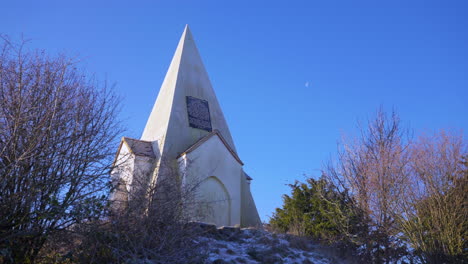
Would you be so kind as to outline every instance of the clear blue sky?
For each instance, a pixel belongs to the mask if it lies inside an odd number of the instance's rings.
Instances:
[[[389,111],[393,106],[399,113],[404,123],[411,126],[416,134],[446,128],[468,130],[468,1],[270,1],[143,1],[5,1],[1,3],[0,32],[18,39],[22,32],[25,37],[33,40],[31,47],[44,49],[52,53],[63,52],[73,56],[79,55],[89,72],[95,72],[97,77],[116,84],[117,92],[123,96],[123,111],[124,125],[129,129],[125,135],[139,139],[185,24],[189,24],[229,125],[240,156],[244,162],[246,171],[253,177],[252,190],[262,220],[268,220],[275,208],[281,205],[281,195],[290,191],[285,184],[308,175],[319,176],[322,163],[336,154],[337,142],[343,134],[356,133],[355,121],[370,118],[381,104]]]

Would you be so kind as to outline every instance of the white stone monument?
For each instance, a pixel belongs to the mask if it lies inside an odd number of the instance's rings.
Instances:
[[[171,177],[181,177],[180,184],[197,181],[196,196],[198,204],[210,209],[195,215],[193,220],[215,224],[219,226],[260,226],[261,222],[250,189],[251,179],[243,170],[243,163],[237,153],[231,134],[188,26],[186,26],[164,80],[140,140],[127,138],[122,139],[117,155],[117,160],[126,160],[112,171],[112,177],[123,186],[113,196],[114,200],[127,200],[135,182],[136,173],[150,175],[147,180],[153,182],[157,188],[165,188],[157,184],[165,177],[163,171],[176,168],[177,176],[165,173]]]

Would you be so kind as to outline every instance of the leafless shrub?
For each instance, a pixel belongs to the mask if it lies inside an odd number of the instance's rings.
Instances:
[[[50,57],[43,52],[30,52],[26,50],[23,43],[17,45],[4,36],[0,53],[0,251],[4,262],[33,262],[50,235],[83,221],[98,217],[106,200],[105,191],[116,138],[121,131],[116,120],[116,112],[119,106],[117,98],[107,86],[87,77],[78,69],[75,61],[64,56]]]
[[[158,181],[151,181],[152,173],[143,172],[142,175],[134,172],[131,192],[128,193],[128,206],[121,207],[117,210],[110,210],[109,220],[104,225],[98,226],[94,223],[88,226],[83,226],[81,232],[85,234],[85,238],[80,255],[82,262],[95,262],[104,263],[145,261],[149,263],[187,263],[191,261],[198,264],[206,257],[204,244],[194,241],[201,231],[188,224],[190,218],[186,213],[194,200],[196,185],[189,184],[181,185],[179,180],[181,176],[177,170],[169,164],[165,169],[165,175],[160,175]]]
[[[461,135],[442,131],[432,136],[423,136],[412,146],[411,151],[412,157],[410,166],[411,174],[411,182],[407,186],[404,194],[399,201],[403,212],[398,219],[399,225],[409,241],[423,261],[429,263],[456,263],[468,258],[466,251],[468,232],[468,210],[467,206],[468,196],[468,171],[463,162],[463,157],[467,152],[466,146]]]
[[[374,263],[386,262],[397,259],[404,249],[402,241],[398,236],[399,231],[396,227],[395,214],[399,214],[398,200],[404,192],[408,179],[407,167],[409,163],[409,154],[408,150],[409,142],[408,134],[401,126],[399,118],[395,111],[389,118],[381,108],[374,119],[369,121],[366,128],[362,128],[360,136],[354,140],[343,140],[338,156],[338,160],[335,164],[331,164],[324,170],[324,175],[337,186],[346,191],[355,199],[358,205],[355,209],[364,212],[367,219],[364,225],[368,225],[369,229],[359,241],[355,241],[362,244],[365,251],[364,255]],[[347,237],[352,237],[350,233]]]
[[[415,254],[424,263],[455,263],[466,257],[468,211],[466,205],[468,189],[468,176],[461,159],[468,154],[461,135],[442,132],[431,137],[422,137],[415,141],[409,140],[408,134],[401,126],[398,116],[394,113],[389,118],[380,108],[375,119],[370,121],[365,129],[361,130],[361,136],[353,141],[345,140],[342,145],[337,162],[328,166],[324,172],[325,176],[342,189],[349,192],[356,201],[359,209],[363,211],[367,217],[365,224],[369,226],[369,230],[357,242],[361,241],[362,256],[375,263],[386,263],[404,258],[411,259]],[[414,254],[410,254],[406,248],[405,243],[410,244]]]

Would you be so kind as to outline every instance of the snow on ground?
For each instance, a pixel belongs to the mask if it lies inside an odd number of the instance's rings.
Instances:
[[[202,243],[207,249],[207,263],[220,264],[230,263],[234,264],[241,263],[290,263],[321,264],[342,263],[334,258],[320,253],[320,246],[306,239],[294,236],[281,234],[274,234],[266,231],[253,229],[245,229],[230,227],[225,227],[217,228],[213,226],[202,224],[204,231],[202,235],[197,238],[197,243]]]

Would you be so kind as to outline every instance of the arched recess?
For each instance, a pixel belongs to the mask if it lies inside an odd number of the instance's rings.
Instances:
[[[231,201],[229,193],[223,183],[215,176],[211,176],[203,180],[199,185],[197,194],[198,198],[197,208],[196,212],[198,220],[203,222],[215,224],[218,226],[230,226],[231,222]]]

